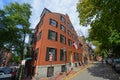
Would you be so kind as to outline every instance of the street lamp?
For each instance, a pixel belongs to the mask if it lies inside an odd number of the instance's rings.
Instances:
[[[65,67],[65,73],[67,71],[66,62],[66,48],[64,46],[63,51],[64,55]]]

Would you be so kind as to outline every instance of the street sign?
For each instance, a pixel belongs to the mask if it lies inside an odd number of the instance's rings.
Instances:
[[[26,58],[23,60],[32,60],[32,58]]]

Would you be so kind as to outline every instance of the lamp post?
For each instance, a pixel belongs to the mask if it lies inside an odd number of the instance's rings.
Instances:
[[[65,73],[67,71],[66,62],[66,48],[64,46],[63,50],[64,56],[65,68]]]

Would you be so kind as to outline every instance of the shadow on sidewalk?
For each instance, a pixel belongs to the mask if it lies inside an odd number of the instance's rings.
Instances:
[[[95,63],[94,66],[91,67],[87,69],[90,74],[91,72],[91,75],[98,77],[99,77],[110,80],[116,80],[120,80],[119,78],[120,76],[120,74],[118,74],[113,70],[111,70],[113,69],[105,64],[99,63]]]

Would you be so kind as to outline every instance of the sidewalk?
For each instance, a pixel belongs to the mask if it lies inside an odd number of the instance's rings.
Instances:
[[[72,77],[76,75],[77,75],[78,71],[79,73],[80,71],[85,69],[89,67],[92,63],[89,63],[89,64],[76,67],[72,70],[66,71],[68,72],[62,72],[64,73],[60,72],[62,73],[58,73],[51,77],[47,78],[41,78],[38,80],[68,80]],[[31,80],[30,78],[26,78],[28,79],[24,79],[27,80]],[[33,80],[35,80],[35,79],[31,79]]]
[[[78,72],[89,67],[90,64],[91,66],[91,63],[89,63],[89,64],[76,67],[72,70],[68,71],[65,73],[66,72],[62,73],[59,73],[49,78],[42,78],[38,80],[67,80],[76,75],[77,73]]]

